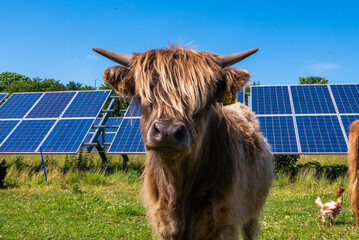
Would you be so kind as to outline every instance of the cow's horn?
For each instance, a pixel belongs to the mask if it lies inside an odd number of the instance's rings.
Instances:
[[[103,49],[94,47],[93,50],[98,53],[120,64],[128,67],[130,63],[132,56],[133,55],[119,53]]]
[[[224,68],[232,65],[248,57],[258,51],[258,49],[257,48],[253,48],[245,51],[233,54],[227,55],[222,55],[218,56],[221,62],[222,69],[223,68]]]

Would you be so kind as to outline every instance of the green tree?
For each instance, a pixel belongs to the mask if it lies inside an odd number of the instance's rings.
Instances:
[[[328,80],[324,78],[315,76],[311,76],[307,77],[299,77],[299,80],[300,84],[328,84]]]
[[[74,91],[87,90],[95,90],[95,88],[91,86],[85,85],[82,84],[77,82],[71,81],[67,84],[66,85],[66,89],[70,91]]]
[[[16,73],[12,72],[2,72],[0,75],[0,90],[1,92],[5,92],[12,84],[13,83],[19,81],[23,81],[25,82],[30,81],[32,80],[28,77],[21,74]]]
[[[95,90],[95,88],[91,86],[81,84],[77,82],[71,81],[66,85],[62,84],[59,80],[51,79],[42,79],[38,77],[31,79],[28,77],[21,74],[16,73],[12,72],[4,72],[0,74],[0,92],[14,93],[15,92],[35,92],[58,91],[68,91],[91,90]]]
[[[124,114],[120,111],[126,109],[127,109],[129,105],[129,100],[131,99],[127,99],[120,97],[118,98],[116,98],[115,101],[114,112],[111,113],[111,117],[122,117],[123,115]],[[108,83],[106,83],[100,87],[99,86],[99,90],[112,90],[111,95],[112,96],[118,96],[118,95]],[[110,102],[109,100],[105,105],[104,108],[105,109],[107,108]]]

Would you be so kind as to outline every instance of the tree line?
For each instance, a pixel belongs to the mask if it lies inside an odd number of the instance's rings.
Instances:
[[[66,84],[62,84],[59,80],[51,79],[46,78],[42,79],[38,77],[32,78],[26,76],[18,73],[10,72],[2,72],[0,75],[0,92],[12,93],[17,92],[35,92],[58,91],[66,91],[91,90],[95,90],[95,88],[91,86],[85,85],[74,81],[70,81],[70,82]]]

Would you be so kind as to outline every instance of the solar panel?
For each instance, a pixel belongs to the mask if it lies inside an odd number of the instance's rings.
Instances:
[[[108,119],[106,123],[106,126],[109,126],[110,128],[106,128],[106,133],[116,133],[118,128],[111,128],[112,125],[113,126],[119,126],[121,123],[123,118],[121,117],[112,117]]]
[[[23,118],[26,114],[29,111],[42,95],[44,93],[13,93],[7,100],[0,108],[0,118],[3,119]]]
[[[357,84],[352,84],[348,85],[330,85],[334,98],[336,102],[339,113],[359,113],[359,85]]]
[[[95,119],[60,119],[56,125],[44,142],[41,147],[44,153],[76,153],[79,149]]]
[[[336,113],[327,85],[299,85],[295,86],[290,86],[294,106],[295,114],[315,114],[332,113]]]
[[[0,152],[5,153],[26,153],[35,152],[35,151],[43,139],[52,127],[57,120],[23,120],[13,132],[0,147]]]
[[[357,115],[340,115],[340,117],[341,119],[346,132],[347,136],[349,136],[350,128],[350,126],[354,121],[359,119],[359,114]]]
[[[26,117],[27,118],[56,118],[60,117],[60,116],[64,110],[76,93],[77,92],[48,92],[50,93],[45,93],[43,97],[41,99]]]
[[[0,130],[1,128],[0,135],[0,145],[9,134],[20,121],[18,120],[0,120]]]
[[[0,103],[5,99],[8,94],[9,93],[0,93]]]
[[[261,130],[271,146],[272,152],[275,153],[298,153],[298,149],[293,120],[293,116],[260,116],[258,117],[260,124]]]
[[[347,153],[347,145],[341,128],[339,122],[337,115],[317,115],[315,116],[296,116],[296,120],[297,124],[299,137],[302,153]]]
[[[125,117],[140,117],[141,115],[141,105],[138,103],[133,99],[132,99],[128,108],[124,116]]]
[[[261,86],[255,87],[251,86],[252,106],[252,110],[257,114],[292,114],[288,88],[288,86]]]
[[[105,102],[109,96],[111,92],[112,91],[84,91],[82,92],[78,92],[74,99],[63,115],[63,118],[90,117],[97,117]]]
[[[242,88],[240,92],[237,93],[237,102],[245,103],[243,102],[245,102],[244,99],[244,95],[245,97],[244,92],[244,88]]]
[[[108,126],[105,129],[106,133],[116,133],[118,128],[112,127],[113,126],[119,126],[121,123],[123,118],[121,117],[111,117],[109,118],[108,118],[105,124],[105,126]],[[99,125],[102,118],[96,118],[95,123],[94,121],[94,126],[95,126]],[[92,128],[89,132],[90,133],[94,133],[96,129]]]
[[[138,118],[128,119],[130,118],[124,118],[110,147],[108,151],[108,153],[145,153],[144,143],[142,137],[140,127],[140,119]],[[131,123],[131,119],[132,121],[132,126]]]
[[[105,136],[105,141],[106,143],[110,143],[112,142],[114,138],[116,133],[106,133]],[[93,133],[88,133],[85,138],[84,143],[89,143],[93,135]],[[99,141],[101,145],[103,144],[102,141],[102,133],[101,133],[98,138]]]

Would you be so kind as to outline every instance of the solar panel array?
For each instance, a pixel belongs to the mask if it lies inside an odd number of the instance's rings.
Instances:
[[[274,154],[334,154],[347,153],[349,128],[350,124],[359,118],[359,84],[340,84],[338,85],[310,85],[252,86],[248,104],[251,109],[256,113],[262,131],[272,148]],[[37,153],[41,150],[45,153],[74,153],[78,151],[83,143],[89,141],[93,135],[95,130],[90,128],[100,123],[101,119],[96,118],[110,95],[110,91],[81,91],[77,92],[16,93],[12,94],[0,107],[0,153]],[[98,138],[101,144],[106,143],[111,143],[108,153],[144,153],[145,150],[140,128],[141,112],[141,106],[132,100],[123,118],[108,118],[104,132]],[[243,91],[237,94],[238,102],[246,103],[246,96]],[[7,94],[0,94],[0,101],[6,98]]]
[[[336,154],[347,153],[349,128],[350,124],[359,118],[359,84],[342,84],[338,85],[321,85],[251,86],[251,106],[259,120],[261,129],[272,148],[273,153],[282,154]],[[281,121],[276,119],[281,117]]]
[[[0,153],[35,153],[40,152],[40,147],[43,153],[76,153],[81,146],[88,132],[109,96],[112,91],[79,91],[75,92],[55,92],[33,93],[13,93],[4,103],[0,108]]]

